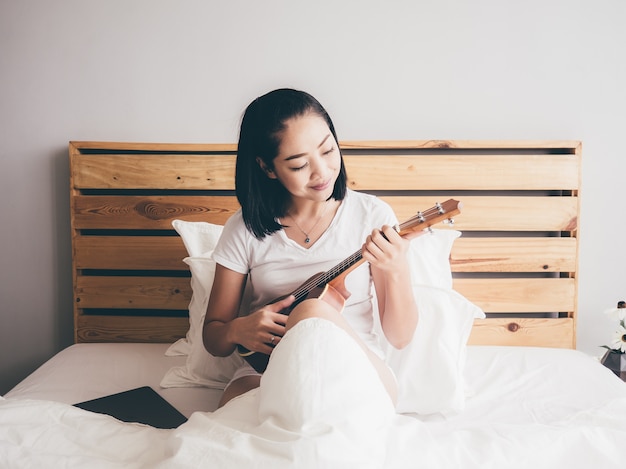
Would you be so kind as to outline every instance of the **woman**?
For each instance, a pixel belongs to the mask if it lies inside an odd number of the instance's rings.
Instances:
[[[399,236],[392,226],[396,224],[395,215],[389,206],[373,196],[348,190],[346,172],[333,123],[321,104],[308,93],[290,89],[278,89],[258,98],[247,107],[241,124],[236,167],[236,194],[242,209],[229,219],[214,254],[217,267],[204,325],[203,336],[205,348],[215,356],[229,356],[239,344],[251,351],[269,354],[291,328],[307,318],[324,318],[342,328],[363,348],[391,398],[395,401],[396,387],[394,376],[384,363],[374,328],[374,308],[370,285],[375,287],[381,326],[387,340],[396,348],[401,348],[410,342],[418,320],[418,312],[411,291],[407,254],[409,241]],[[350,273],[346,280],[347,290],[351,293],[341,313],[321,299],[308,299],[298,304],[287,317],[279,312],[294,301],[293,295],[276,302],[271,301],[292,291],[314,274],[331,268],[360,247],[367,262]],[[246,365],[237,372],[225,390],[220,405],[260,384],[260,374]],[[251,292],[250,314],[238,317],[247,281]]]

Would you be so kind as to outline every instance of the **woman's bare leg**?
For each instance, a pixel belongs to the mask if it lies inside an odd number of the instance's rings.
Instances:
[[[249,376],[244,376],[233,381],[226,387],[217,407],[221,407],[234,398],[260,386],[260,375],[247,375]]]

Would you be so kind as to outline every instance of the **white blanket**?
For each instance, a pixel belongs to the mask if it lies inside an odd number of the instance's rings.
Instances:
[[[0,467],[179,468],[200,467],[223,468],[255,467],[272,468],[422,468],[613,468],[622,467],[626,434],[626,385],[592,360],[575,351],[555,351],[549,355],[557,360],[546,364],[541,350],[512,351],[495,355],[490,348],[477,348],[470,359],[479,358],[480,367],[472,367],[467,377],[472,393],[464,412],[455,416],[420,419],[396,414],[393,405],[361,350],[345,333],[323,320],[304,321],[281,341],[264,376],[261,388],[243,395],[213,413],[197,412],[177,430],[160,430],[137,424],[122,423],[110,417],[91,413],[64,404],[38,400],[0,399]]]

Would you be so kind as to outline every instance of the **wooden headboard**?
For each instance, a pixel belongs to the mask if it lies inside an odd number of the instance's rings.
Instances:
[[[351,189],[375,193],[393,206],[400,221],[451,197],[463,203],[462,213],[455,218],[454,228],[464,233],[455,243],[451,257],[455,289],[485,310],[488,318],[475,321],[470,344],[528,345],[575,348],[577,305],[578,229],[581,143],[576,141],[374,141],[341,143]],[[184,246],[170,225],[174,218],[223,224],[238,207],[234,194],[235,144],[157,144],[94,142],[70,142],[71,202],[75,337],[76,342],[170,342],[185,335],[189,325],[187,311],[191,295],[188,267],[181,260],[187,255]]]

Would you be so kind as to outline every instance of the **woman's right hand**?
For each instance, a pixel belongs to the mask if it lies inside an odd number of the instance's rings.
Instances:
[[[295,296],[291,295],[274,303],[267,305],[260,309],[246,316],[237,318],[232,324],[235,325],[234,335],[236,338],[236,342],[251,351],[264,353],[269,355],[281,339],[285,332],[285,326],[288,316],[279,312],[288,307],[295,301]]]

